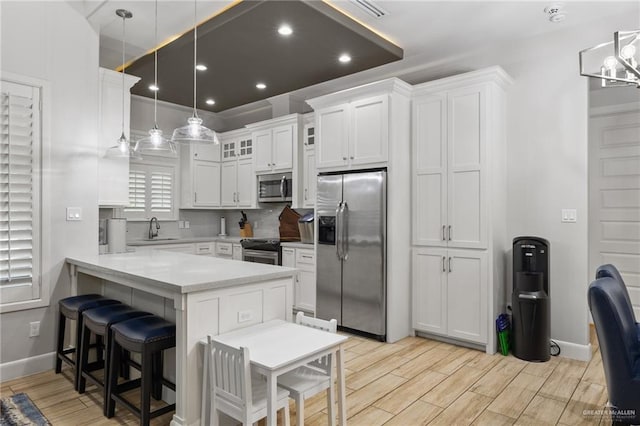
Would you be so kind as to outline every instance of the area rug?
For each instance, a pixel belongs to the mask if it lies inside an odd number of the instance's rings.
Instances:
[[[25,393],[20,393],[0,399],[0,426],[49,426],[50,424],[40,411]]]

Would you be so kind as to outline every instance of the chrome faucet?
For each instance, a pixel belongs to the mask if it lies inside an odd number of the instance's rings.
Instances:
[[[150,240],[158,236],[158,231],[160,227],[158,220],[155,216],[150,219],[149,227],[149,231],[148,235]],[[153,224],[155,220],[155,231],[153,228]]]

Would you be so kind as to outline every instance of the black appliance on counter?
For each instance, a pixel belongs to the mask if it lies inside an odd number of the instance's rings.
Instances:
[[[276,265],[282,265],[282,261],[280,241],[279,239],[259,239],[253,238],[251,239],[242,239],[240,243],[243,249],[243,261]]]
[[[513,282],[512,305],[512,351],[515,357],[528,361],[544,362],[550,360],[550,303],[549,280],[549,242],[543,238],[526,236],[513,239]]]

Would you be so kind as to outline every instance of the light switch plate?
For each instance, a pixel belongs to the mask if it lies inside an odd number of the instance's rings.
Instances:
[[[577,222],[577,210],[575,209],[562,209],[562,216],[561,221],[565,223],[573,223]]]
[[[238,323],[242,323],[244,322],[251,321],[253,317],[252,312],[251,310],[247,310],[243,311],[239,311],[238,314]]]
[[[66,212],[66,220],[69,221],[81,221],[82,219],[82,208],[80,207],[67,207]]]
[[[185,229],[189,229],[190,227],[190,222],[188,221],[184,221],[184,227]]]

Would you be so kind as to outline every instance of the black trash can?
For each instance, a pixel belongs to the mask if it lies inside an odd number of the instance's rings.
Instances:
[[[549,280],[549,242],[543,238],[523,236],[513,239],[513,282],[512,305],[512,351],[515,357],[528,361],[544,362],[550,360],[550,303]]]

